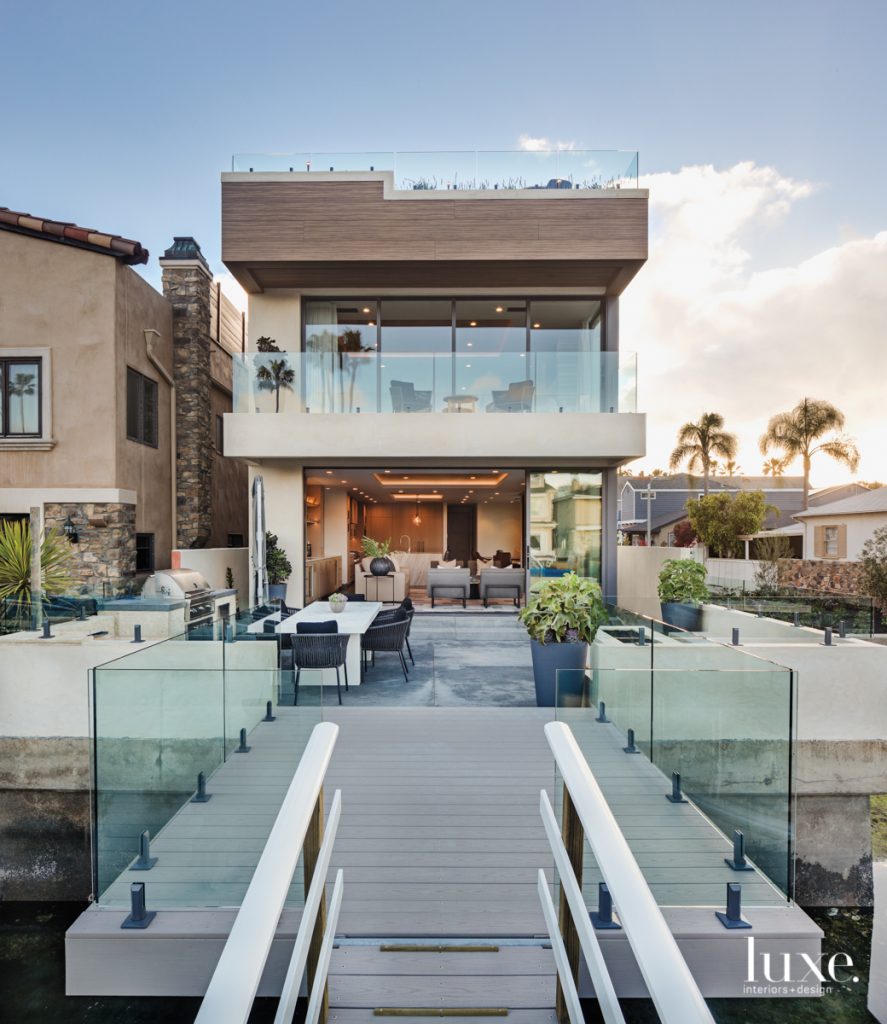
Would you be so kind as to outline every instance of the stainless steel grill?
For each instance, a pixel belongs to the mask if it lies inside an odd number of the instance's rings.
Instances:
[[[201,573],[193,570],[183,568],[157,571],[147,579],[142,591],[143,597],[164,597],[175,600],[186,600],[186,622],[189,626],[213,619],[215,593]]]

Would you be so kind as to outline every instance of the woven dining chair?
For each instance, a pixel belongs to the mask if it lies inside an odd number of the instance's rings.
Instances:
[[[345,687],[348,691],[347,656],[348,634],[338,634],[338,624],[333,620],[322,622],[301,622],[296,624],[297,633],[291,635],[291,640],[295,672],[294,693],[294,706],[297,702],[301,670],[306,669],[336,669],[338,703],[342,705],[340,668],[344,669]]]

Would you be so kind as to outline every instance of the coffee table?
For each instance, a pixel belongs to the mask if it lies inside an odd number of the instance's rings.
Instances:
[[[478,396],[463,394],[444,396],[444,401],[448,404],[444,412],[451,413],[472,413],[476,412],[476,405],[479,400]]]

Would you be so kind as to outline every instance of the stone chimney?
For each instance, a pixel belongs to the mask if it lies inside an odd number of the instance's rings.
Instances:
[[[176,470],[177,524],[175,546],[181,548],[203,547],[209,540],[212,528],[212,456],[211,357],[211,296],[212,274],[196,240],[189,236],[176,236],[172,245],[160,260],[163,293],[173,307],[173,338],[177,448]]]

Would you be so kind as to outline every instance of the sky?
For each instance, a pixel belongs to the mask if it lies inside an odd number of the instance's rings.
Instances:
[[[651,190],[651,259],[622,297],[621,348],[638,354],[639,407],[648,413],[648,469],[665,466],[679,424],[717,410],[740,437],[739,465],[746,474],[761,470],[757,439],[771,414],[790,408],[805,394],[838,404],[862,450],[860,478],[887,480],[884,434],[887,393],[887,95],[883,67],[887,6],[882,0],[747,0],[744,5],[692,0],[540,4],[520,0],[325,2],[159,0],[143,5],[109,0],[5,0],[0,75],[0,205],[137,238],[152,252],[144,276],[159,286],[157,258],[177,234],[195,235],[215,272],[225,273],[220,261],[219,176],[237,152],[514,149],[540,139],[575,148],[640,150],[641,184]],[[819,487],[847,478],[845,469],[820,459],[813,464],[813,483]]]

